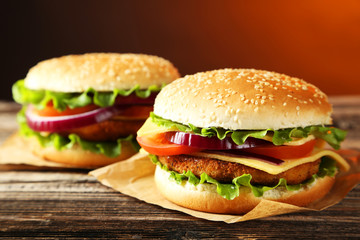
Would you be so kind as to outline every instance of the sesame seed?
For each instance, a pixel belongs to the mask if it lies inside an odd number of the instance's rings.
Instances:
[[[225,112],[225,115],[228,116],[230,115],[229,110],[228,108]]]
[[[298,107],[297,105],[296,110],[299,111],[300,109],[299,105]]]
[[[288,104],[285,102],[284,101],[283,106],[286,106]]]
[[[259,108],[257,106],[254,110],[254,112],[258,112]]]

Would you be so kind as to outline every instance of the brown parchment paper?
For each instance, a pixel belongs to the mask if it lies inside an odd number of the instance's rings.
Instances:
[[[89,174],[97,178],[103,184],[125,194],[149,203],[154,204],[169,209],[180,211],[196,217],[213,221],[223,221],[227,223],[232,223],[267,217],[282,214],[303,211],[317,211],[322,210],[335,204],[342,200],[350,190],[360,182],[359,152],[350,150],[344,150],[339,153],[348,159],[352,167],[350,171],[338,176],[333,187],[326,197],[321,200],[306,207],[300,207],[288,204],[266,200],[262,200],[253,210],[244,215],[232,215],[205,213],[184,208],[176,205],[163,198],[156,188],[153,177],[155,166],[149,159],[147,155],[142,153],[137,154],[127,160],[110,165],[90,172]]]
[[[24,169],[48,169],[61,168],[59,169],[66,168],[80,168],[69,165],[48,161],[32,153],[32,151],[28,148],[28,144],[24,140],[19,134],[20,133],[16,132],[7,139],[5,141],[0,147],[0,168],[5,170],[10,169],[17,169],[15,170]]]

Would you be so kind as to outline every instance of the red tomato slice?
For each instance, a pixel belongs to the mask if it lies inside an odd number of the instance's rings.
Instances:
[[[310,141],[309,141],[304,144],[297,146],[285,146],[287,145],[279,146],[259,147],[244,149],[242,150],[244,151],[272,157],[280,159],[292,159],[304,157],[308,156],[312,151],[317,141],[316,140],[312,140]]]
[[[60,111],[60,112],[54,108],[52,103],[48,103],[43,109],[39,110],[35,108],[33,110],[37,115],[46,117],[55,116],[60,116],[73,115],[82,113],[86,112],[99,108],[99,107],[94,104],[92,104],[82,107],[75,108],[73,109],[67,108],[63,111]]]
[[[141,147],[145,149],[148,152],[155,155],[174,155],[187,154],[203,150],[201,149],[172,143],[165,138],[165,133],[154,135],[147,135],[136,138]],[[309,155],[312,151],[314,147],[317,142],[316,140],[311,140],[302,145],[296,146],[280,146],[258,147],[251,148],[245,149],[240,150],[242,151],[249,152],[272,157],[280,159],[292,159],[304,157]]]
[[[151,154],[162,156],[160,155],[174,155],[187,154],[195,152],[200,151],[200,149],[192,147],[180,145],[172,143],[165,138],[165,133],[159,133],[161,134],[151,135],[146,135],[139,137],[139,136],[136,138],[141,147],[145,150]]]

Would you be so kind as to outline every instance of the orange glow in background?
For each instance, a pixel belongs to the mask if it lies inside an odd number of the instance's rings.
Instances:
[[[21,4],[8,1],[3,7],[5,13],[1,16],[1,22],[5,27],[2,35],[6,42],[2,50],[2,82],[7,86],[1,89],[1,99],[11,99],[10,92],[11,84],[24,77],[29,68],[44,59],[75,53],[96,52],[131,52],[153,54],[167,58],[175,64],[182,75],[208,70],[230,67],[254,68],[275,71],[301,78],[316,85],[328,95],[360,94],[360,1],[354,0],[341,1],[331,0],[320,0],[290,1],[286,0],[252,1],[231,0],[219,1],[200,0],[196,1],[168,1],[164,0],[146,1],[137,0],[127,1],[82,1],[25,1]]]

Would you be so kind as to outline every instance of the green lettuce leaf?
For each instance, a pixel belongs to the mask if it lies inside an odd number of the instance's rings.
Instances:
[[[206,137],[213,137],[215,136],[222,140],[227,136],[231,136],[232,140],[237,144],[242,146],[248,137],[251,137],[261,139],[268,134],[273,134],[272,142],[276,145],[282,145],[293,140],[293,138],[304,138],[310,135],[314,135],[316,137],[324,140],[331,146],[335,149],[340,149],[340,143],[345,139],[347,132],[338,128],[321,126],[310,126],[303,128],[291,128],[276,130],[269,129],[261,130],[226,130],[222,128],[211,127],[207,128],[202,128],[196,127],[191,124],[186,125],[178,123],[162,118],[151,112],[150,116],[153,122],[160,126],[174,129],[178,129],[178,131],[187,132],[199,135]]]
[[[314,182],[316,178],[322,178],[326,176],[333,176],[337,173],[336,163],[334,160],[328,157],[322,157],[318,173],[313,175],[310,179],[300,184],[292,185],[288,185],[286,179],[282,178],[279,181],[275,186],[268,186],[251,184],[252,175],[248,174],[244,174],[241,176],[234,178],[231,183],[221,183],[207,175],[206,173],[202,173],[199,178],[190,171],[180,173],[170,170],[158,160],[157,156],[149,154],[150,158],[152,162],[160,167],[164,170],[170,173],[169,179],[174,181],[180,185],[183,181],[187,181],[192,184],[195,185],[207,183],[210,184],[215,184],[217,189],[217,193],[226,199],[231,200],[239,196],[239,192],[241,187],[249,187],[254,195],[254,196],[259,197],[263,196],[264,192],[280,187],[285,187],[289,191],[295,191],[301,189],[301,188]]]
[[[57,92],[45,90],[32,90],[25,87],[24,80],[18,80],[12,87],[13,98],[17,102],[21,104],[32,104],[39,109],[43,109],[48,102],[52,101],[55,109],[62,111],[68,107],[72,109],[78,107],[82,107],[88,105],[92,103],[101,107],[105,107],[113,105],[117,96],[128,96],[134,93],[141,98],[146,98],[150,96],[152,92],[159,92],[165,85],[160,86],[154,85],[150,86],[146,89],[140,89],[140,85],[136,85],[131,89],[127,90],[123,90],[115,89],[111,92],[99,92],[91,88],[86,91],[82,93],[67,93]]]
[[[25,111],[26,107],[23,107],[21,111],[17,115],[17,120],[19,124],[20,128],[20,133],[26,137],[36,137],[40,144],[44,147],[55,147],[57,150],[70,149],[73,145],[78,144],[80,145],[82,149],[90,151],[99,154],[103,154],[109,157],[113,158],[118,156],[121,154],[122,142],[125,141],[129,141],[137,152],[140,148],[134,136],[130,135],[127,137],[118,139],[117,141],[99,142],[101,141],[88,141],[81,139],[77,134],[71,134],[66,137],[60,135],[56,133],[52,133],[48,135],[43,135],[39,132],[33,130],[28,126],[26,122]]]

